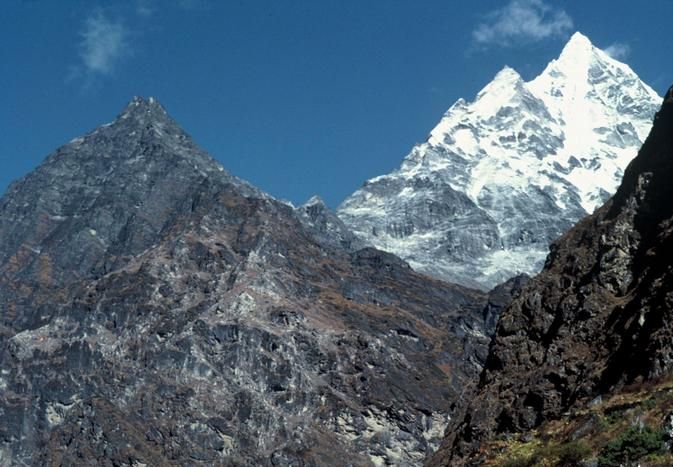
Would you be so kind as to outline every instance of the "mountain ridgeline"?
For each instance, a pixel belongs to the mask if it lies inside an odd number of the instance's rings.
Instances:
[[[479,465],[507,455],[505,442],[524,444],[549,422],[586,411],[598,398],[619,395],[629,385],[668,378],[673,372],[673,184],[673,87],[662,100],[629,67],[609,57],[578,32],[538,78],[528,82],[507,67],[469,103],[460,100],[445,114],[426,142],[415,147],[397,171],[368,181],[333,213],[317,196],[298,209],[233,176],[201,149],[154,98],[134,98],[114,120],[58,148],[40,166],[8,187],[0,205],[0,466],[356,466]],[[543,271],[531,279],[517,272],[536,273],[544,261]]]
[[[543,271],[525,285],[522,292],[501,315],[476,395],[463,414],[452,419],[444,445],[428,465],[480,465],[489,453],[483,449],[489,440],[529,432],[547,421],[562,418],[571,412],[585,409],[598,397],[620,392],[627,385],[668,377],[673,371],[673,332],[670,326],[673,315],[673,168],[673,86],[655,117],[653,128],[637,157],[629,164],[617,193],[592,215],[584,219],[553,244]]]
[[[480,373],[499,310],[520,285],[516,281],[488,294],[419,275],[397,257],[372,248],[359,248],[341,222],[317,200],[299,212],[231,175],[199,148],[155,99],[136,98],[112,121],[54,151],[38,168],[10,186],[0,202],[0,366],[0,465],[113,465],[117,466],[278,465],[417,465],[439,446],[452,409]]]
[[[366,243],[400,256],[418,270],[464,285],[488,289],[519,273],[534,274],[542,267],[550,243],[614,194],[626,166],[636,154],[647,134],[661,98],[626,65],[615,60],[596,47],[583,34],[575,33],[557,59],[552,61],[538,77],[526,83],[514,69],[506,67],[469,103],[461,99],[447,111],[425,142],[414,147],[397,171],[370,180],[341,204],[337,214],[352,231]]]

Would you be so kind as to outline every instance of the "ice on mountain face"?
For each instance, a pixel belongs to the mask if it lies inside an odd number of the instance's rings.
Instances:
[[[342,203],[337,214],[357,235],[368,243],[401,256],[417,269],[467,285],[489,288],[518,273],[536,273],[542,265],[550,243],[582,217],[602,204],[615,190],[626,166],[635,155],[647,135],[661,98],[626,65],[611,58],[577,32],[568,42],[558,59],[552,61],[538,77],[526,83],[514,69],[505,66],[477,95],[473,103],[460,99],[445,113],[425,142],[414,147],[397,171],[372,179]]]

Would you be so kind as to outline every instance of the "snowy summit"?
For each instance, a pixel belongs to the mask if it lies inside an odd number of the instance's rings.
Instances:
[[[578,220],[607,200],[617,187],[627,164],[635,157],[651,126],[653,116],[661,101],[656,92],[643,82],[629,66],[614,59],[596,47],[582,34],[574,33],[557,60],[552,61],[538,77],[526,83],[513,68],[506,67],[468,103],[461,98],[445,114],[425,142],[414,147],[397,171],[370,180],[343,202],[338,211],[340,218],[363,240],[376,247],[399,255],[417,269],[456,282],[481,288],[489,288],[519,273],[535,273],[541,268],[550,243]]]

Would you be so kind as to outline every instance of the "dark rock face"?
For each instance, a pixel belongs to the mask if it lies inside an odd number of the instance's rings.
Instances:
[[[560,418],[566,412],[581,407],[598,395],[620,390],[624,385],[669,374],[673,369],[673,331],[670,326],[673,309],[673,161],[673,87],[655,118],[653,129],[635,160],[627,168],[623,181],[615,196],[593,215],[582,221],[553,245],[543,272],[528,283],[501,316],[474,401],[450,425],[442,448],[428,464],[433,465],[479,464],[479,446],[483,442],[501,434],[526,432],[547,420]]]
[[[113,124],[105,125],[82,138],[77,138],[48,157],[42,165],[22,179],[12,184],[0,202],[0,280],[2,284],[0,303],[15,327],[35,327],[47,317],[37,311],[42,300],[53,300],[71,284],[81,279],[95,278],[123,266],[132,257],[142,252],[170,233],[176,220],[193,209],[191,195],[213,176],[247,194],[259,193],[255,189],[229,175],[203,151],[199,149],[156,101],[134,99],[117,118]]]
[[[299,207],[295,210],[299,218],[302,222],[304,226],[318,242],[329,247],[335,247],[350,250],[356,250],[365,246],[364,242],[357,238],[355,235],[344,223],[324,202],[320,197],[314,196],[303,205]]]
[[[0,420],[0,465],[352,465],[417,465],[439,445],[453,405],[476,379],[486,354],[487,329],[502,300],[420,275],[397,257],[374,249],[352,250],[321,239],[291,208],[230,175],[198,148],[154,100],[135,99],[114,122],[58,149],[39,168],[11,186],[0,202]]]

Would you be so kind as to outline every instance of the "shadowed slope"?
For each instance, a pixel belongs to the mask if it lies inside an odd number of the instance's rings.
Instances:
[[[673,87],[655,118],[653,128],[637,157],[626,170],[623,181],[615,196],[593,215],[585,218],[553,245],[543,272],[531,280],[501,316],[474,402],[450,424],[442,450],[430,460],[429,465],[447,465],[478,464],[484,453],[479,452],[481,444],[498,436],[531,430],[547,420],[559,418],[570,409],[581,407],[597,395],[620,390],[625,384],[669,374],[673,368],[673,331],[670,326],[673,309],[673,168]]]

